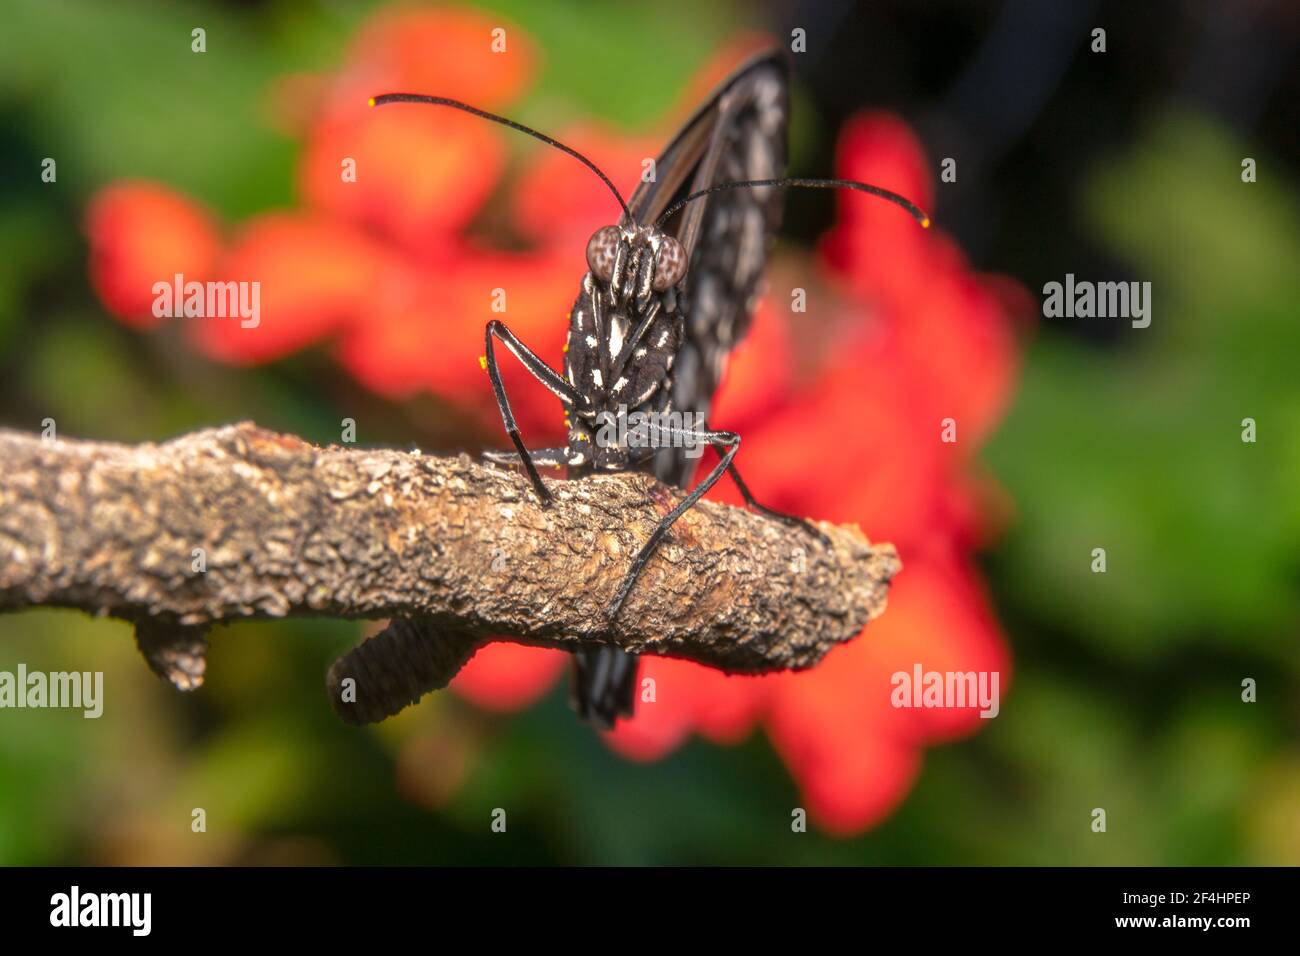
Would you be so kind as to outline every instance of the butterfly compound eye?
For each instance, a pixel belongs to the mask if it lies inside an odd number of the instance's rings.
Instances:
[[[587,262],[593,275],[608,283],[612,277],[615,258],[620,238],[620,230],[615,226],[605,226],[595,232],[588,241],[586,252]]]
[[[661,241],[653,287],[657,292],[663,292],[676,285],[684,278],[687,264],[685,252],[681,244],[672,236],[665,236]]]

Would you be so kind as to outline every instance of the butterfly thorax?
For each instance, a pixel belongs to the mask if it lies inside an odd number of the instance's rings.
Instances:
[[[610,227],[598,230],[588,245],[588,270],[571,314],[566,348],[565,377],[586,402],[573,408],[566,404],[566,425],[569,431],[567,456],[572,470],[625,470],[651,458],[655,451],[644,423],[672,412],[670,372],[682,340],[684,321],[681,290],[685,264],[677,241],[650,227]]]

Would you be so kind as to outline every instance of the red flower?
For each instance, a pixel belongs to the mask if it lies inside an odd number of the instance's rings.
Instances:
[[[925,745],[971,732],[980,725],[979,706],[905,710],[891,704],[892,676],[914,670],[997,673],[1003,691],[1009,675],[1009,653],[965,552],[976,539],[980,486],[967,474],[975,450],[1003,412],[1013,381],[1016,350],[1000,285],[978,278],[943,234],[921,231],[905,212],[848,191],[841,198],[839,220],[821,247],[827,289],[806,314],[780,314],[774,305],[791,300],[775,283],[729,370],[713,421],[745,436],[739,464],[762,499],[776,507],[826,520],[859,523],[874,539],[895,541],[904,563],[884,616],[809,672],[763,677],[730,676],[682,661],[646,657],[641,677],[654,679],[655,699],[607,737],[613,747],[633,759],[658,759],[696,731],[720,743],[736,742],[761,721],[800,784],[809,810],[827,829],[850,834],[881,820],[902,800],[917,775]],[[836,175],[868,181],[929,200],[924,158],[910,132],[890,116],[868,116],[849,124],[842,138]],[[514,646],[472,663],[454,685],[481,701],[484,673],[508,665],[514,699],[526,698],[525,662],[536,662],[531,691],[542,694],[554,677],[553,653]],[[824,344],[814,377],[797,382],[790,343],[821,338]],[[710,496],[739,503],[735,489],[721,483]],[[943,442],[945,418],[956,427],[956,442]],[[793,337],[787,329],[801,323],[808,336]]]
[[[466,666],[456,677],[454,683],[458,692],[486,709],[502,711],[513,711],[533,703],[553,682],[566,665],[569,655],[563,652],[543,649],[525,649],[513,643],[498,642],[488,644],[479,650],[471,661],[472,667]],[[522,649],[535,652],[520,654],[515,652]]]
[[[882,819],[903,798],[918,772],[924,746],[975,730],[978,708],[902,709],[891,704],[891,678],[920,664],[927,671],[997,671],[1005,689],[1008,653],[967,556],[987,532],[987,483],[973,476],[974,451],[1003,414],[1016,363],[1005,290],[975,275],[949,240],[880,201],[847,192],[816,261],[774,263],[773,292],[734,359],[713,422],[745,435],[739,465],[761,498],[776,507],[829,520],[857,522],[875,539],[895,541],[905,565],[883,617],[813,670],[797,675],[732,677],[681,661],[646,658],[642,677],[654,679],[655,697],[607,738],[614,748],[635,759],[657,759],[696,731],[719,743],[735,742],[761,723],[799,783],[811,813],[832,831],[853,832]],[[209,355],[232,362],[267,362],[325,340],[346,370],[374,391],[398,399],[426,389],[467,405],[496,426],[495,406],[478,365],[486,321],[499,315],[546,360],[558,365],[564,317],[576,294],[586,240],[594,228],[616,220],[617,208],[601,183],[566,156],[537,148],[506,202],[524,251],[495,249],[469,236],[489,196],[501,186],[508,132],[451,110],[399,105],[371,111],[368,96],[396,90],[436,92],[498,109],[518,95],[532,76],[535,55],[522,31],[506,27],[507,53],[491,52],[493,22],[470,13],[435,10],[381,15],[359,35],[340,74],[324,84],[295,80],[280,91],[290,114],[311,116],[299,173],[304,208],[268,213],[231,228],[228,242],[198,204],[159,185],[113,186],[95,198],[88,217],[93,281],[108,308],[129,323],[153,326],[151,285],[174,277],[260,282],[262,319],[255,327],[210,318],[193,324],[195,340]],[[927,166],[911,133],[897,119],[871,115],[851,123],[842,136],[836,174],[877,183],[929,204]],[[452,686],[487,707],[523,707],[553,684],[567,657],[558,652],[495,643],[479,653]],[[591,124],[557,132],[608,170],[626,195],[663,138],[628,143]],[[562,436],[559,409],[514,362],[502,366],[528,439],[539,446]],[[809,312],[791,313],[781,276],[809,289]],[[702,83],[736,61],[732,53],[705,71]],[[734,490],[719,484],[714,497],[737,502]]]
[[[110,311],[127,323],[145,329],[162,321],[153,311],[155,282],[171,283],[177,273],[189,276],[207,275],[218,252],[218,241],[211,218],[201,207],[154,183],[119,183],[99,193],[88,206],[86,226],[91,248],[90,274],[93,288]]]
[[[367,100],[380,91],[434,91],[497,109],[519,94],[533,73],[535,56],[523,31],[506,26],[506,52],[492,52],[493,32],[502,22],[464,11],[430,10],[383,13],[359,34],[344,70],[327,84],[294,83],[285,87],[291,97],[317,90],[299,176],[306,208],[262,214],[234,228],[226,245],[196,202],[163,186],[109,187],[92,204],[88,227],[96,285],[110,310],[132,324],[153,325],[151,284],[182,272],[186,280],[259,282],[261,319],[255,324],[205,319],[190,326],[197,345],[214,358],[241,363],[269,362],[321,341],[331,341],[342,366],[373,391],[398,400],[428,389],[465,402],[488,423],[496,410],[478,363],[486,321],[501,317],[543,356],[557,362],[563,337],[555,327],[576,296],[584,242],[539,244],[531,251],[502,253],[467,240],[466,231],[498,184],[505,165],[506,131],[454,110],[402,105],[371,109]],[[546,402],[518,401],[517,414],[524,426],[550,440],[562,436],[559,413]],[[536,383],[508,360],[502,368],[508,389],[522,394]],[[602,221],[613,220],[618,207],[606,194]],[[290,101],[286,110],[305,113]]]

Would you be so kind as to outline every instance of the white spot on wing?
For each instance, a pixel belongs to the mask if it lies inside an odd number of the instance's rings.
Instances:
[[[603,377],[599,368],[593,368],[591,372],[591,377],[594,384],[598,387],[603,387]]]
[[[625,334],[625,327],[621,317],[615,317],[611,323],[609,342],[609,352],[611,358],[615,358],[620,354]]]

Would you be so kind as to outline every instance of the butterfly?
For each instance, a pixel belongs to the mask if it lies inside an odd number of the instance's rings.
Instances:
[[[643,471],[683,493],[635,555],[606,612],[612,623],[671,526],[726,474],[730,474],[747,504],[758,512],[826,540],[810,523],[759,504],[734,464],[742,440],[738,434],[712,427],[708,417],[728,359],[751,324],[769,250],[780,222],[781,187],[848,188],[870,193],[902,206],[926,227],[929,218],[905,197],[879,187],[848,180],[784,178],[789,106],[789,60],[776,49],[750,57],[717,87],[665,147],[628,201],[602,170],[575,149],[515,121],[445,97],[395,92],[371,99],[372,106],[411,102],[454,108],[522,132],[572,156],[598,176],[619,202],[621,218],[594,231],[585,248],[586,269],[569,320],[563,371],[552,369],[499,319],[487,322],[483,359],[513,451],[484,453],[492,463],[523,467],[540,501],[552,501],[537,467],[564,467],[570,480],[601,472]],[[606,728],[633,713],[638,658],[606,644],[576,650],[572,702],[580,718]],[[565,411],[567,442],[561,447],[528,449],[518,428],[500,373],[495,345],[498,341],[559,400]],[[691,488],[702,449],[715,448],[718,462]]]

